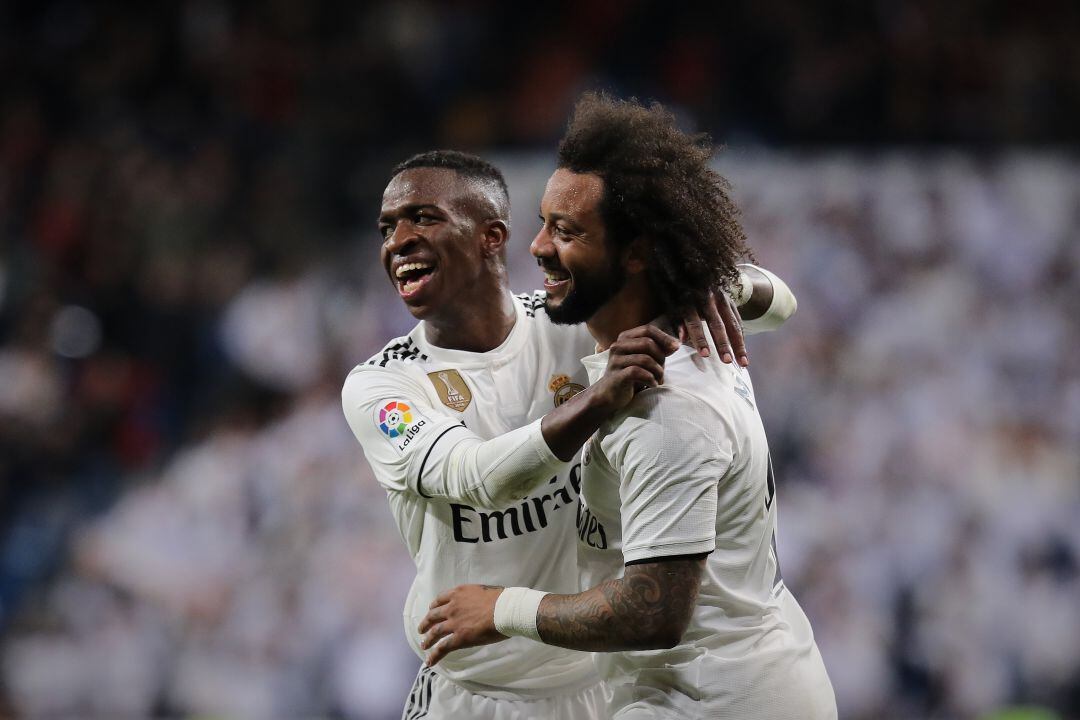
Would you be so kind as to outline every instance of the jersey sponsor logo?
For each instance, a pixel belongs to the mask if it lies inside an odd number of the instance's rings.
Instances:
[[[401,400],[391,400],[376,411],[375,422],[379,429],[399,452],[403,452],[408,445],[429,425],[428,421],[408,404]]]
[[[468,505],[450,502],[454,540],[459,543],[489,543],[518,537],[544,529],[549,525],[551,513],[580,504],[575,502],[580,492],[580,464],[571,467],[568,482],[549,493],[524,498],[519,504],[499,510],[479,510]],[[557,484],[560,476],[553,476],[547,484]]]
[[[591,547],[602,550],[609,549],[607,535],[602,524],[583,502],[579,502],[577,511],[576,524],[579,541]]]
[[[469,405],[472,399],[471,392],[458,371],[453,369],[433,372],[427,374],[443,404],[458,412],[464,411]]]
[[[557,374],[552,376],[548,386],[549,391],[553,392],[553,401],[555,408],[560,406],[579,393],[585,390],[584,386],[571,382],[571,378],[564,374]]]

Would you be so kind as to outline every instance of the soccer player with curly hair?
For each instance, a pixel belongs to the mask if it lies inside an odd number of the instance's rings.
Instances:
[[[682,347],[666,360],[663,384],[640,392],[586,443],[582,453],[579,561],[587,590],[559,595],[522,587],[461,586],[438,596],[420,626],[429,663],[435,664],[452,651],[516,636],[559,647],[591,651],[609,692],[609,710],[614,718],[765,718],[779,720],[835,718],[837,705],[807,617],[782,581],[775,546],[777,503],[769,449],[747,370]],[[664,108],[589,93],[578,104],[559,149],[558,168],[549,180],[541,205],[542,226],[530,248],[544,270],[547,314],[554,322],[585,323],[601,352],[582,359],[592,382],[602,381],[609,354],[621,352],[628,329],[649,322],[671,329],[671,320],[714,286],[731,284],[748,249],[725,181],[709,166],[712,150],[706,138],[684,135]]]

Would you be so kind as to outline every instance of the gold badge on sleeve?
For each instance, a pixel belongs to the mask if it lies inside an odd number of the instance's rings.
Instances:
[[[461,412],[465,410],[471,402],[472,397],[469,388],[457,370],[450,369],[433,372],[427,374],[443,404],[452,409]]]
[[[570,382],[570,377],[564,374],[557,374],[552,376],[548,386],[549,391],[553,392],[553,403],[555,407],[559,407],[567,401],[579,393],[585,390],[584,386],[579,384]]]

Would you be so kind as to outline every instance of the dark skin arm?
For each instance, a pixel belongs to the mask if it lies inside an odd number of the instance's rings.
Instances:
[[[549,594],[541,601],[537,616],[537,627],[543,643],[584,651],[614,651],[671,648],[680,641],[690,621],[697,599],[705,555],[652,561],[628,565],[622,578],[605,582],[584,592],[570,595]],[[498,642],[506,638],[494,628],[494,606],[503,588],[483,585],[462,585],[437,597],[418,629],[424,635],[421,646],[430,651],[426,663],[433,666],[453,650]]]

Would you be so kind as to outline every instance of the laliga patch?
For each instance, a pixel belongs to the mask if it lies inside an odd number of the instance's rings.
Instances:
[[[402,400],[392,400],[376,409],[374,419],[377,427],[395,449],[400,453],[404,453],[408,445],[431,425],[430,421],[413,408],[410,404]]]
[[[553,375],[548,385],[549,391],[553,392],[553,401],[554,407],[558,407],[585,390],[584,386],[576,383],[572,383],[570,377],[564,374]]]
[[[471,391],[457,370],[444,370],[426,374],[433,385],[442,403],[455,411],[462,412],[471,404]]]

